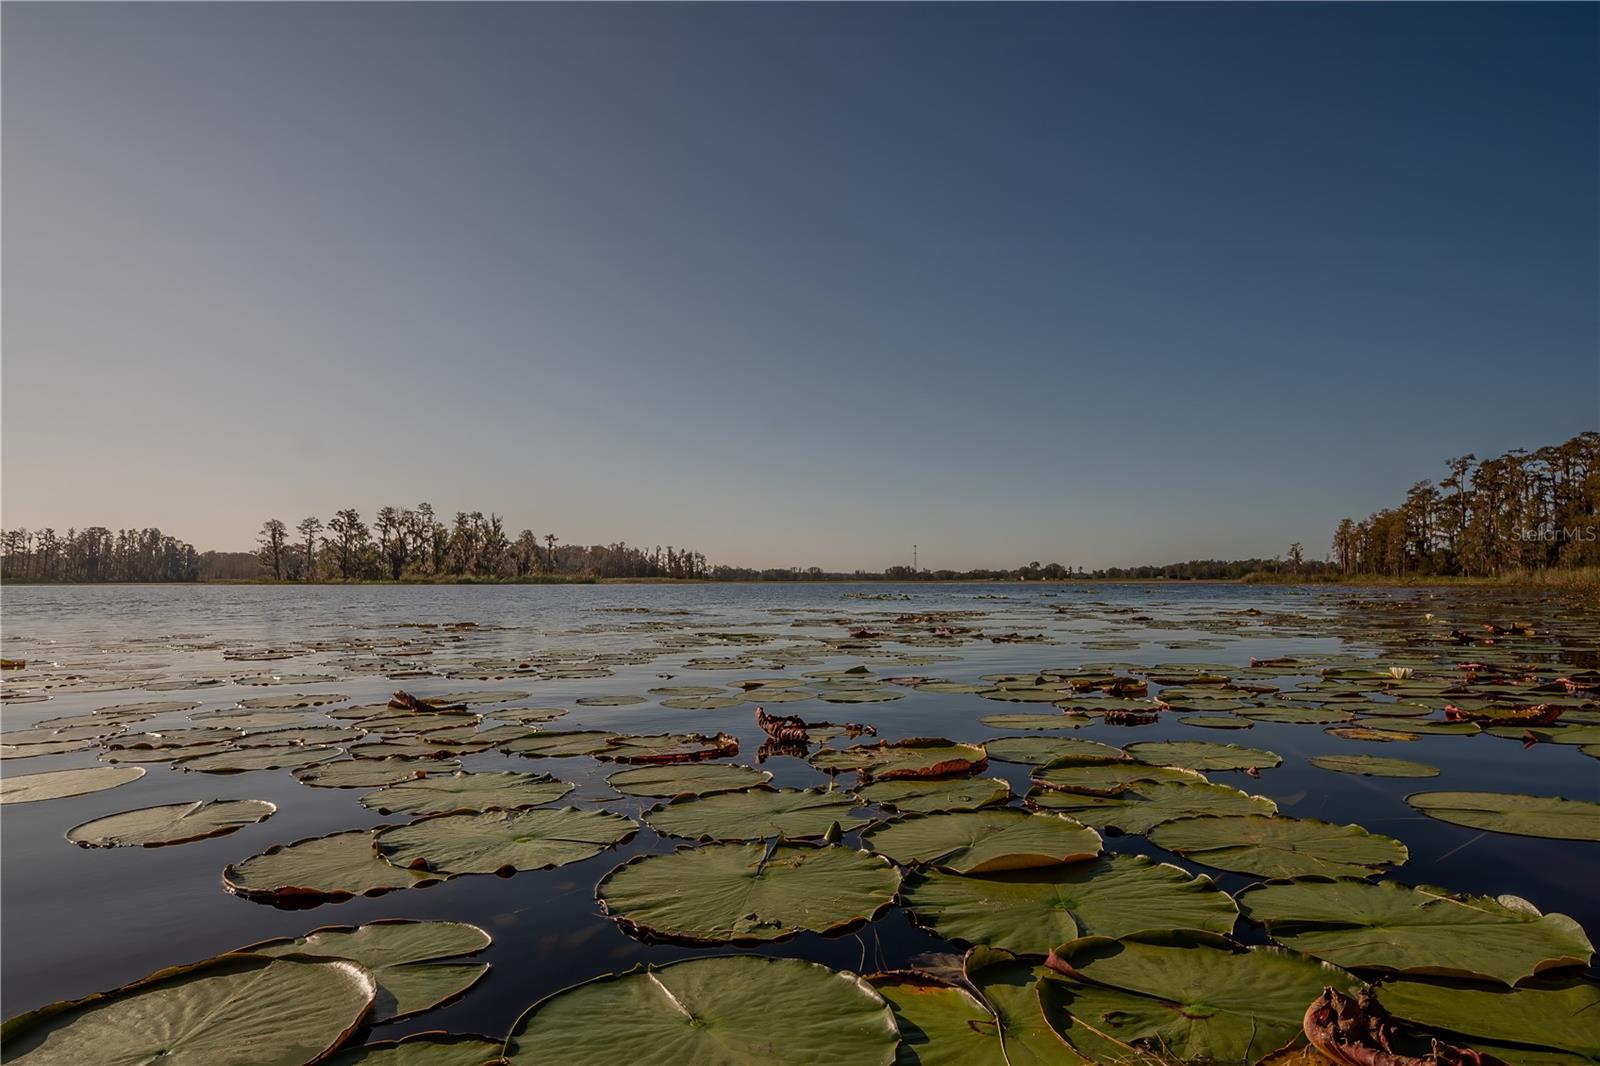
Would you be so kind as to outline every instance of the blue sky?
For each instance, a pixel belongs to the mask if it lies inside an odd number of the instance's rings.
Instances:
[[[5,525],[156,524],[203,547],[248,548],[262,519],[430,500],[438,510],[488,509],[564,540],[691,544],[719,562],[877,568],[904,560],[917,541],[924,565],[1114,564],[1281,553],[1296,539],[1320,557],[1336,520],[1392,503],[1451,455],[1547,444],[1600,425],[1600,58],[1595,5],[162,5],[5,5],[3,503]]]

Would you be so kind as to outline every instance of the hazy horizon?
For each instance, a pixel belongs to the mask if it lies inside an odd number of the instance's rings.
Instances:
[[[1595,5],[894,6],[372,5],[59,5],[4,5],[3,525],[156,526],[203,549],[249,550],[262,520],[430,502],[442,516],[479,509],[570,543],[678,544],[730,565],[877,569],[910,561],[953,570],[1051,560],[1084,568],[1282,554],[1293,540],[1321,559],[1337,520],[1391,505],[1451,456],[1554,444],[1600,425],[1600,58]]]

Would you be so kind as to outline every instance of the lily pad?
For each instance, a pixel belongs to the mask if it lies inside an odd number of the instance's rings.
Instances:
[[[891,971],[868,976],[867,980],[883,997],[893,1010],[901,1041],[897,1066],[1011,1066],[1000,1041],[998,1018],[968,990],[921,971]]]
[[[996,808],[970,812],[909,816],[873,827],[862,834],[862,844],[905,865],[931,865],[964,874],[1027,869],[1094,858],[1101,852],[1100,834],[1065,816]]]
[[[1278,943],[1349,969],[1376,969],[1404,973],[1498,980],[1508,985],[1551,968],[1588,965],[1594,950],[1579,924],[1563,914],[1543,915],[1521,900],[1465,896],[1425,887],[1412,888],[1395,883],[1317,877],[1252,885],[1237,896],[1249,919],[1262,923]]]
[[[541,732],[506,743],[500,749],[506,752],[530,758],[551,757],[567,757],[591,755],[605,748],[617,734],[602,731],[584,730],[580,731],[549,731]]]
[[[602,977],[557,993],[533,1005],[515,1023],[503,1049],[508,1066],[613,1066],[617,1063],[652,1066],[700,1063],[722,1066],[815,1066],[824,1062],[884,1066],[895,1062],[899,1034],[887,1003],[862,978],[802,960],[743,955],[699,958]]]
[[[857,745],[842,750],[822,749],[810,758],[811,765],[822,771],[832,773],[857,771],[870,780],[930,778],[975,772],[986,764],[987,756],[983,747],[971,744],[957,743],[940,738],[914,738],[892,743],[882,742],[876,745]]]
[[[1469,721],[1444,721],[1420,718],[1365,717],[1354,719],[1350,728],[1370,728],[1402,731],[1411,734],[1438,735],[1472,735],[1482,730],[1478,723]]]
[[[487,772],[431,774],[416,780],[404,780],[361,796],[362,805],[382,813],[401,812],[418,816],[529,808],[559,800],[574,788],[573,784],[547,776],[504,771]]]
[[[1245,729],[1252,728],[1255,723],[1249,718],[1245,718],[1230,714],[1198,714],[1181,717],[1179,721],[1187,725],[1204,728],[1227,729]]]
[[[1190,928],[1222,934],[1231,933],[1239,911],[1232,898],[1215,887],[1209,876],[1192,876],[1181,868],[1133,855],[1113,855],[1089,862],[982,875],[958,875],[922,869],[907,876],[901,895],[915,922],[932,928],[938,935],[969,944],[985,944],[1023,955],[1046,955],[1056,944],[1083,935],[1120,936],[1151,928]]]
[[[345,1041],[362,1023],[376,997],[377,986],[371,972],[347,960],[309,960],[230,954],[193,965],[163,970],[124,987],[71,1002],[54,1004],[9,1020],[0,1031],[8,1063],[162,1063],[171,1066],[205,1066],[240,1061],[241,1049],[248,1049],[249,1061],[267,1066],[293,1066],[318,1060]]]
[[[579,705],[583,706],[606,707],[630,706],[647,702],[647,697],[635,694],[614,694],[582,697],[574,701]]]
[[[1095,741],[1061,737],[1022,736],[997,738],[986,741],[984,747],[990,758],[1015,763],[1038,765],[1069,757],[1092,758],[1097,760],[1126,758],[1121,749]]]
[[[425,886],[443,879],[441,875],[399,868],[381,860],[374,851],[371,831],[352,830],[275,846],[240,863],[226,866],[221,877],[228,892],[247,898],[284,904],[344,899],[359,895],[371,896],[398,889]]]
[[[1600,985],[1581,979],[1507,991],[1493,991],[1463,983],[1399,978],[1378,986],[1378,1000],[1391,1014],[1429,1027],[1493,1041],[1560,1049],[1600,1061]]]
[[[1220,815],[1277,814],[1277,805],[1267,797],[1252,795],[1227,786],[1205,782],[1137,782],[1117,795],[1108,797],[1039,789],[1030,792],[1028,799],[1037,808],[1068,813],[1071,817],[1099,829],[1115,828],[1125,833],[1145,834],[1157,825],[1183,818]]]
[[[1040,1009],[1037,984],[1050,972],[1034,961],[1021,959],[1003,950],[980,946],[969,950],[963,961],[964,976],[1000,1022],[1002,1062],[1013,1066],[1093,1066],[1060,1038],[1047,1023]]]
[[[1600,803],[1556,797],[1491,792],[1437,791],[1411,794],[1406,800],[1410,806],[1428,816],[1446,822],[1499,833],[1555,839],[1600,841]]]
[[[708,796],[683,798],[653,808],[644,814],[644,821],[661,834],[696,840],[741,841],[778,837],[798,839],[822,837],[836,826],[843,833],[864,825],[868,820],[850,815],[861,804],[853,795],[840,791],[759,788]]]
[[[686,764],[648,765],[618,772],[607,779],[613,789],[626,795],[657,797],[670,797],[682,795],[705,795],[742,790],[764,784],[772,779],[771,773],[736,764],[712,763],[690,763]]]
[[[335,759],[344,752],[342,748],[327,746],[287,746],[231,750],[200,755],[178,760],[175,765],[184,770],[215,774],[230,774],[254,771],[302,767]]]
[[[1090,716],[1065,713],[1055,714],[1000,714],[986,715],[979,718],[979,723],[987,727],[1001,729],[1047,730],[1075,729],[1092,724],[1093,720]]]
[[[1437,776],[1440,772],[1438,768],[1424,763],[1409,760],[1363,755],[1336,755],[1312,756],[1308,761],[1314,766],[1336,772],[1368,776],[1403,778],[1423,778]]]
[[[66,835],[69,841],[87,848],[103,848],[137,846],[150,847],[173,845],[229,834],[247,825],[264,821],[276,811],[276,805],[266,800],[231,800],[195,801],[156,806],[115,814],[85,822],[69,830]]]
[[[1281,1047],[1303,1041],[1302,1020],[1307,1007],[1328,985],[1349,993],[1357,984],[1343,971],[1298,953],[1271,947],[1243,948],[1215,934],[1178,930],[1149,930],[1120,938],[1084,937],[1065,943],[1052,952],[1048,965],[1071,978],[1042,980],[1037,988],[1044,1017],[1079,1051],[1095,1062],[1129,1061],[1128,1045],[1150,1049],[1180,1061],[1252,1064]]]
[[[1282,757],[1273,752],[1230,744],[1222,744],[1199,741],[1150,741],[1127,745],[1125,751],[1142,762],[1180,767],[1201,771],[1217,771],[1270,768],[1281,764]]]
[[[0,804],[35,802],[89,794],[120,786],[142,777],[146,771],[140,766],[105,766],[53,771],[23,775],[10,775],[0,778]]]
[[[868,921],[891,904],[901,881],[898,872],[883,857],[835,844],[820,846],[780,843],[776,844],[717,844],[636,858],[612,870],[600,883],[596,894],[604,910],[635,935],[691,943],[776,941],[804,931],[826,932]]]
[[[301,770],[294,775],[300,783],[311,787],[332,788],[376,788],[410,780],[425,778],[431,772],[447,773],[457,768],[458,764],[408,758],[362,759],[330,761]]]
[[[552,868],[587,859],[632,836],[637,828],[630,819],[606,811],[563,808],[455,814],[423,819],[408,825],[384,828],[374,833],[373,844],[379,856],[394,866],[414,870],[432,870],[451,875],[504,873]]]
[[[87,749],[92,745],[92,740],[68,740],[53,742],[40,742],[16,744],[0,744],[0,760],[20,759],[61,754]]]
[[[960,777],[923,780],[899,780],[879,781],[856,791],[862,801],[891,810],[910,813],[926,813],[973,810],[1005,803],[1011,796],[1009,783],[999,778]]]
[[[1359,878],[1382,872],[1384,865],[1402,865],[1408,858],[1407,846],[1391,838],[1370,833],[1357,825],[1338,825],[1320,821],[1279,816],[1247,815],[1189,818],[1165,822],[1151,830],[1148,838],[1159,846],[1214,868],[1269,877],[1293,877],[1314,874]]]
[[[480,1066],[498,1059],[504,1042],[473,1035],[425,1032],[392,1041],[377,1042],[344,1049],[326,1061],[326,1066]]]
[[[1284,705],[1280,706],[1239,708],[1238,714],[1252,720],[1281,724],[1310,724],[1327,725],[1350,721],[1355,715],[1348,710],[1337,707]]]
[[[489,972],[487,963],[461,961],[461,957],[478,953],[490,945],[491,937],[479,927],[461,922],[384,919],[358,926],[326,927],[299,937],[266,941],[241,948],[241,952],[275,957],[302,956],[348,959],[369,970],[379,985],[370,1022],[381,1023],[417,1014],[460,996]]]
[[[1145,782],[1206,783],[1205,777],[1196,771],[1185,768],[1150,764],[1128,758],[1118,759],[1066,756],[1046,764],[1035,771],[1032,781],[1042,788],[1093,795],[1117,795],[1136,784]]]
[[[676,763],[731,756],[738,754],[738,740],[729,734],[719,732],[713,736],[698,734],[666,734],[617,736],[610,739],[604,748],[593,753],[595,758],[607,761],[630,763]]]

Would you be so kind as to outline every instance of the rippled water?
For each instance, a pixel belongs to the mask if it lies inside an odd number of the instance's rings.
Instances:
[[[1048,633],[1058,644],[971,643],[937,652],[960,660],[910,667],[874,662],[859,652],[826,656],[826,668],[867,664],[882,675],[917,673],[958,680],[1092,662],[1248,664],[1251,658],[1376,653],[1358,598],[1343,590],[1207,585],[1051,586],[752,585],[313,587],[198,586],[8,587],[3,594],[4,655],[110,672],[230,678],[264,672],[313,673],[351,653],[333,650],[267,663],[224,661],[220,648],[421,635],[403,623],[473,621],[484,627],[420,660],[437,667],[474,658],[513,657],[552,647],[618,652],[651,646],[657,633],[628,628],[643,622],[669,623],[677,633],[770,633],[774,645],[846,634],[848,624],[902,611],[981,610],[986,632]],[[152,763],[143,779],[103,793],[3,808],[3,987],[5,1015],[117,985],[258,940],[381,918],[454,918],[478,923],[493,935],[491,977],[456,1003],[380,1029],[375,1038],[433,1029],[501,1036],[524,1007],[554,990],[610,970],[723,950],[641,944],[600,914],[592,892],[606,871],[637,853],[670,851],[677,845],[644,827],[631,842],[573,866],[511,877],[467,876],[429,888],[291,911],[227,895],[218,879],[222,867],[282,842],[385,822],[357,802],[363,790],[307,789],[284,770],[207,776]],[[1122,728],[1097,723],[1069,735],[1115,743],[1170,738],[1242,743],[1279,752],[1284,764],[1253,781],[1240,773],[1212,773],[1211,779],[1270,796],[1285,814],[1359,824],[1405,841],[1412,857],[1393,879],[1482,893],[1513,893],[1574,917],[1600,940],[1600,845],[1481,833],[1424,819],[1402,802],[1410,791],[1459,788],[1550,794],[1600,801],[1600,772],[1576,747],[1437,735],[1394,746],[1333,738],[1317,726],[1268,724],[1225,732],[1184,725],[1171,713],[1150,727]],[[760,646],[674,651],[602,679],[467,681],[436,676],[402,681],[330,667],[341,680],[292,690],[346,693],[356,704],[380,701],[401,685],[422,696],[472,687],[529,691],[525,704],[572,708],[553,728],[732,732],[750,763],[762,738],[748,704],[721,711],[678,711],[649,703],[615,708],[578,706],[576,698],[670,685],[715,685],[773,672],[762,665],[724,672],[682,669],[693,656],[748,654],[761,661]],[[64,841],[65,830],[94,816],[196,798],[263,798],[279,805],[273,818],[230,835],[177,847],[84,850]],[[935,735],[975,741],[1006,733],[978,725],[979,715],[1034,708],[906,689],[903,700],[842,708],[812,701],[782,705],[783,713],[874,722],[883,738]],[[955,946],[913,926],[898,908],[856,932],[832,939],[808,934],[760,950],[861,971],[900,967]],[[4,707],[4,729],[135,700],[193,698],[206,710],[284,690],[231,684],[186,692],[78,691]],[[464,758],[466,769],[512,769],[552,774],[580,785],[565,801],[635,816],[655,801],[618,797],[603,782],[617,767],[587,758],[531,761],[491,752]],[[1408,590],[1361,594],[1475,622],[1553,608],[1532,596]],[[1392,755],[1433,763],[1444,773],[1425,782],[1332,774],[1306,764],[1307,756],[1335,752]],[[92,750],[5,763],[6,775],[97,764]],[[778,757],[765,763],[780,786],[816,786],[827,779],[796,758]],[[988,770],[1025,792],[1029,767],[995,761]],[[1111,836],[1107,848],[1173,858],[1135,836]],[[1223,873],[1218,882],[1231,892],[1252,879]],[[885,602],[859,597],[902,593],[910,599]],[[881,651],[922,651],[887,643]]]

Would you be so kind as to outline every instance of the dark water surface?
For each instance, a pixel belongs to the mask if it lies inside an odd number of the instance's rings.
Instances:
[[[602,728],[621,732],[728,731],[741,740],[740,762],[754,764],[761,737],[748,703],[722,711],[679,711],[648,702],[626,707],[579,707],[577,697],[773,676],[762,649],[845,635],[852,621],[870,626],[900,612],[981,611],[985,633],[1047,633],[1055,644],[973,642],[931,650],[892,643],[788,667],[784,676],[865,663],[879,676],[919,674],[957,680],[1095,662],[1248,664],[1252,657],[1375,655],[1389,630],[1367,626],[1367,617],[1460,616],[1464,623],[1559,612],[1554,602],[1502,593],[1411,590],[1384,592],[1220,585],[818,585],[290,587],[198,586],[7,587],[2,605],[6,656],[31,660],[22,685],[45,660],[84,674],[226,678],[226,686],[179,691],[58,691],[48,701],[5,705],[5,730],[115,704],[158,699],[198,699],[201,711],[283,691],[340,692],[357,704],[380,702],[398,686],[426,695],[469,689],[517,689],[531,694],[517,705],[569,707],[572,713],[545,728]],[[634,965],[728,950],[642,944],[599,913],[593,887],[610,868],[638,853],[671,851],[679,844],[642,826],[633,841],[572,866],[510,877],[468,876],[427,888],[291,911],[228,895],[219,881],[220,869],[278,843],[385,822],[357,802],[365,790],[302,787],[286,770],[220,775],[189,773],[155,762],[138,782],[89,796],[6,806],[0,812],[0,900],[3,904],[3,1014],[112,987],[262,939],[382,918],[450,918],[477,923],[493,936],[490,977],[456,1003],[374,1031],[374,1040],[432,1028],[500,1037],[527,1005],[564,986]],[[1575,918],[1600,940],[1600,845],[1483,833],[1422,818],[1402,801],[1409,792],[1445,788],[1521,792],[1600,801],[1600,767],[1575,746],[1519,743],[1487,736],[1433,736],[1402,744],[1371,744],[1329,736],[1320,726],[1258,724],[1250,730],[1202,730],[1169,713],[1156,725],[1132,728],[1096,724],[1063,735],[1117,743],[1169,738],[1243,744],[1277,751],[1285,761],[1256,780],[1229,771],[1210,778],[1274,798],[1284,814],[1356,823],[1406,842],[1411,858],[1392,879],[1480,893],[1512,893]],[[655,647],[658,636],[737,632],[770,635],[770,645],[718,645],[666,651],[645,665],[616,666],[611,677],[579,680],[406,678],[352,670],[352,649],[315,651],[273,662],[226,661],[221,649],[320,641],[436,639],[403,623],[473,621],[484,627],[413,661],[436,671],[554,648],[622,652]],[[65,830],[88,819],[134,808],[198,798],[261,798],[279,805],[273,818],[222,837],[174,847],[88,850],[67,843]],[[899,687],[903,700],[838,706],[812,700],[779,706],[780,713],[875,722],[882,737],[935,736],[976,741],[1008,733],[979,725],[981,714],[1051,709]],[[860,971],[909,966],[957,947],[915,927],[898,907],[854,933],[834,938],[808,935],[760,950]],[[603,780],[620,767],[586,758],[529,760],[492,752],[463,758],[464,767],[549,773],[581,786],[562,802],[634,816],[657,801],[618,797]],[[1367,778],[1321,771],[1306,758],[1336,751],[1432,762],[1444,772],[1428,780]],[[5,775],[97,765],[91,750],[5,762]],[[826,784],[826,777],[795,757],[776,757],[763,764],[784,787]],[[263,673],[335,673],[339,681],[282,688],[236,685],[231,678]],[[1148,853],[1200,872],[1137,837],[1107,836],[1108,849]],[[715,671],[682,668],[690,658],[744,655],[756,664]],[[1029,767],[994,761],[988,770],[1025,792]],[[929,652],[960,660],[907,666],[873,656]],[[1231,892],[1253,879],[1209,870]],[[132,728],[186,724],[182,713]],[[1361,601],[1402,603],[1379,613]]]

